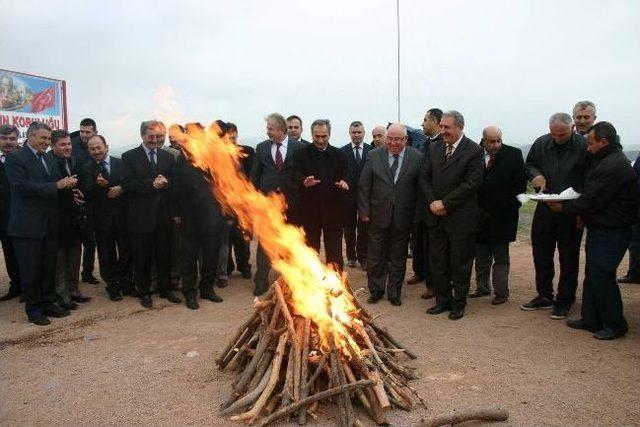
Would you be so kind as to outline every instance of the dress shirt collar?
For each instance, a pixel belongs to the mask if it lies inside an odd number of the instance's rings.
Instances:
[[[281,146],[286,148],[288,145],[288,140],[289,142],[288,136],[285,136],[283,140],[279,142],[281,145]],[[277,145],[278,142],[273,142],[272,140],[272,145]]]

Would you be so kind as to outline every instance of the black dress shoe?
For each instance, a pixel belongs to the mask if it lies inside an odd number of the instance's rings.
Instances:
[[[219,288],[226,288],[224,287],[228,286],[228,280],[218,280],[220,281],[216,281],[215,285]]]
[[[172,291],[171,291],[161,294],[161,298],[167,299],[169,302],[176,303],[176,304],[181,303],[181,299],[175,295]]]
[[[437,304],[426,310],[426,313],[431,315],[435,315],[440,314],[444,312],[450,311],[450,307],[449,306]]]
[[[251,279],[252,275],[250,270],[244,270],[242,271],[241,272],[241,277],[244,279]]]
[[[111,291],[113,292],[108,292],[109,299],[114,302],[121,301],[123,298],[119,291]]]
[[[152,301],[151,296],[147,295],[144,295],[140,296],[140,303],[143,307],[147,308],[151,308],[153,304]]]
[[[214,302],[219,303],[219,302],[223,302],[223,299],[217,295],[214,291],[209,291],[211,292],[202,292],[201,294],[201,298],[204,299]]]
[[[90,301],[91,299],[91,297],[83,295],[79,295],[77,296],[73,296],[72,295],[71,300],[78,303],[86,303]]]
[[[44,315],[47,316],[56,318],[60,318],[68,316],[70,314],[69,310],[61,308],[61,307],[55,304],[50,304],[44,308]]]
[[[73,302],[68,302],[70,303],[62,303],[61,302],[60,307],[66,310],[77,310],[79,306],[77,303]]]
[[[367,301],[368,303],[373,304],[377,303],[382,298],[384,294],[380,293],[373,293],[368,297]]]
[[[96,285],[96,284],[100,284],[100,282],[97,278],[92,275],[85,275],[87,276],[82,276],[82,282]]]
[[[627,329],[619,330],[614,329],[609,327],[605,327],[599,331],[594,334],[594,338],[601,340],[611,340],[622,337],[627,333]]]
[[[464,310],[453,310],[449,313],[448,318],[451,320],[458,320],[464,317]]]
[[[45,315],[41,314],[37,315],[29,316],[29,322],[36,325],[41,326],[45,326],[50,324],[51,322]]]
[[[573,329],[584,330],[594,333],[598,331],[601,328],[593,327],[584,323],[583,319],[574,319],[572,320],[567,320],[566,323],[567,326]]]
[[[199,305],[197,301],[195,296],[186,296],[186,305],[189,309],[194,310],[199,309]]]
[[[401,306],[402,304],[401,300],[398,298],[390,298],[389,301],[393,306]]]
[[[481,297],[488,296],[492,293],[488,292],[484,292],[476,291],[468,295],[469,298],[477,298]]]
[[[1,297],[0,296],[0,301],[7,301],[18,297],[22,294],[19,292],[14,292],[10,291],[6,293],[6,294]]]

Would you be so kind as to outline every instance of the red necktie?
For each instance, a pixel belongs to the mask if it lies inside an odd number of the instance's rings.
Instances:
[[[280,148],[282,144],[280,143],[276,143],[276,144],[275,165],[277,170],[280,171],[282,168],[284,162],[283,161],[282,152],[281,154]]]
[[[486,165],[486,169],[488,170],[492,168],[494,164],[494,156],[493,154],[489,154],[489,158],[487,163]]]

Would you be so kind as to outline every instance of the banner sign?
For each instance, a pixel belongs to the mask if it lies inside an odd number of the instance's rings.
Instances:
[[[39,121],[45,123],[53,129],[67,129],[67,115],[66,82],[62,80],[53,79],[6,70],[0,68],[0,125],[7,124],[16,126],[20,130],[19,140],[24,141],[29,124],[34,121]]]

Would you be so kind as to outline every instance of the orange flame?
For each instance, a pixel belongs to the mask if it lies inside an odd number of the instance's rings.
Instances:
[[[295,313],[309,319],[317,325],[322,346],[325,350],[337,346],[348,356],[347,343],[357,352],[358,347],[347,328],[363,324],[356,318],[357,312],[352,295],[343,277],[336,271],[322,262],[317,252],[305,244],[304,232],[299,228],[286,223],[285,211],[286,203],[283,195],[272,193],[265,195],[256,189],[250,181],[240,172],[240,159],[242,155],[240,148],[225,137],[220,137],[218,126],[214,124],[208,129],[202,130],[195,127],[187,129],[186,142],[184,148],[187,156],[195,166],[211,174],[213,192],[224,211],[235,215],[243,229],[254,233],[272,262],[272,267],[281,274],[291,293],[291,302]]]

